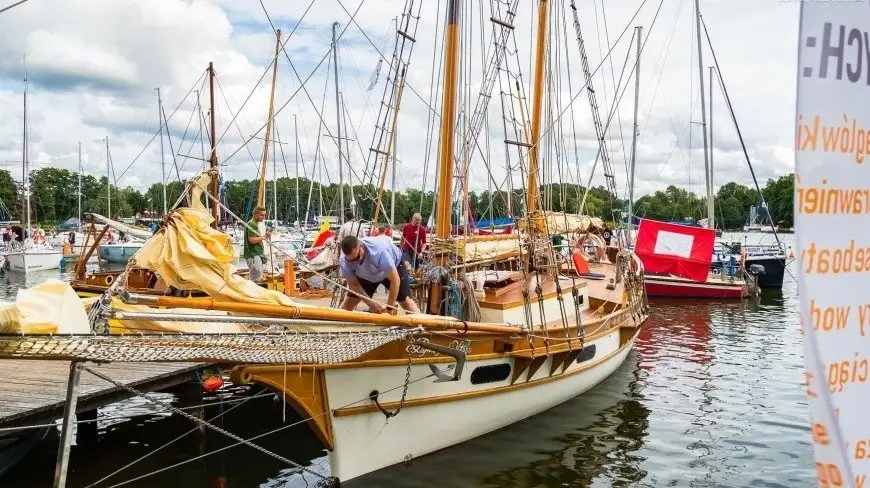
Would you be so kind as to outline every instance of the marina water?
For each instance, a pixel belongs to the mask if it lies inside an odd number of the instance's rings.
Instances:
[[[765,291],[759,300],[736,302],[672,301],[653,300],[650,316],[633,352],[614,374],[591,391],[552,410],[493,433],[411,462],[411,469],[399,465],[363,479],[358,486],[388,487],[522,488],[639,486],[644,487],[786,487],[813,486],[814,476],[806,399],[802,384],[803,365],[794,262],[781,291]],[[229,447],[234,442],[212,431],[185,436],[96,486],[107,488],[146,474],[142,479],[120,486],[253,487],[315,487],[317,480],[310,475],[303,477],[278,461],[245,446]],[[99,410],[99,442],[86,448],[73,447],[69,486],[84,487],[190,431],[193,425],[183,418],[161,412],[143,399],[132,399]],[[283,428],[254,442],[324,473],[329,471],[324,450],[304,424],[293,410],[261,390],[231,386],[206,399],[205,418],[221,415],[215,424],[246,438]],[[53,432],[18,466],[0,480],[0,486],[29,488],[51,486],[58,438]],[[0,297],[11,301],[23,278],[9,274],[0,278]],[[57,275],[57,271],[33,276],[29,285]],[[180,400],[170,393],[159,393],[161,400]],[[769,244],[771,236],[751,236],[749,243],[762,239]],[[149,474],[177,463],[186,463],[156,474]],[[239,401],[254,396],[248,401],[230,411]],[[783,236],[788,245],[794,236]]]

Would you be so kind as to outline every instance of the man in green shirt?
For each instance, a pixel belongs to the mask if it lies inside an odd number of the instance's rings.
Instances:
[[[258,282],[262,279],[263,269],[263,265],[265,258],[264,246],[263,242],[270,239],[270,232],[266,231],[264,222],[266,214],[266,209],[260,205],[254,208],[252,219],[248,221],[245,227],[243,247],[243,256],[245,259],[249,270],[249,274],[248,278],[252,281]]]

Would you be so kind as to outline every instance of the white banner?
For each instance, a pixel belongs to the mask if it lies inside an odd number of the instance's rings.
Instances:
[[[815,469],[820,487],[870,487],[867,475],[870,471],[870,382],[870,204],[870,158],[864,161],[870,150],[870,0],[802,1],[799,40],[796,139],[795,222],[800,260],[799,288],[806,369],[807,392],[811,411],[811,432],[815,455]]]

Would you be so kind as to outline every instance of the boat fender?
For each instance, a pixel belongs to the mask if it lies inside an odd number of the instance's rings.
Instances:
[[[751,274],[758,275],[765,274],[766,270],[763,265],[759,264],[751,264],[749,267],[749,271]]]
[[[223,378],[218,375],[212,375],[202,380],[202,387],[203,391],[208,392],[213,392],[218,390],[223,387],[224,383]]]

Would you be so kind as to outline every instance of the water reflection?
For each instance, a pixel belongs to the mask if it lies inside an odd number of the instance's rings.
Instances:
[[[653,301],[650,317],[625,363],[609,378],[589,392],[554,409],[491,434],[413,461],[412,468],[392,467],[348,485],[361,487],[528,488],[573,487],[684,487],[813,486],[812,455],[807,425],[807,404],[801,383],[803,367],[801,339],[797,325],[798,303],[793,280],[787,277],[782,293],[765,291],[759,301],[715,302]],[[133,487],[174,486],[207,487],[314,487],[317,478],[300,474],[283,463],[245,446],[221,450],[234,442],[211,431],[187,436],[98,486],[109,486],[182,462],[186,464],[126,485]],[[98,444],[73,448],[70,487],[84,487],[189,431],[192,424],[176,416],[157,415],[139,400],[102,409]],[[282,421],[283,406],[267,397],[255,399],[221,417],[215,424],[248,439],[301,420],[290,408]],[[322,473],[329,472],[325,451],[305,425],[279,431],[255,443]],[[0,481],[0,485],[26,488],[50,486],[57,440],[49,438],[21,465]],[[206,418],[228,411],[232,404],[207,407]],[[111,417],[135,412],[149,414],[132,420],[107,420]],[[230,391],[235,399],[259,393],[241,387]],[[0,296],[17,285],[0,277]],[[171,396],[178,405],[184,402],[180,396]]]

